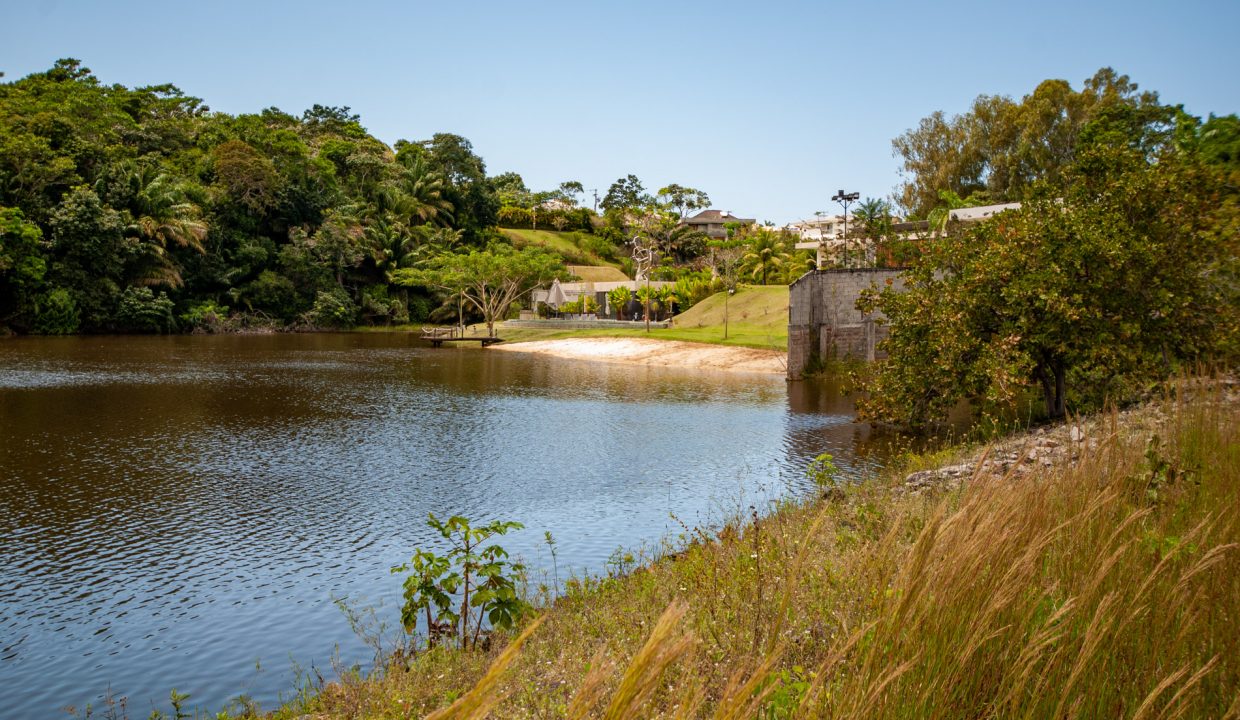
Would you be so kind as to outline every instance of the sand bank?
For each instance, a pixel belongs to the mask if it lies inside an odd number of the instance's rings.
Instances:
[[[622,338],[594,337],[522,342],[491,346],[490,351],[529,352],[564,358],[639,365],[683,367],[725,371],[783,374],[786,370],[786,353],[780,351],[640,338]]]

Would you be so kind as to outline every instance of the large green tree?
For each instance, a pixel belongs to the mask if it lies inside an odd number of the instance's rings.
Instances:
[[[894,151],[902,159],[904,180],[900,188],[900,202],[911,216],[924,217],[938,204],[941,191],[949,191],[964,199],[983,191],[992,202],[1018,201],[1026,198],[1039,180],[1061,185],[1063,173],[1073,164],[1082,130],[1103,112],[1123,108],[1144,128],[1170,129],[1176,110],[1160,104],[1156,92],[1138,92],[1138,86],[1125,76],[1103,67],[1075,91],[1066,80],[1045,80],[1019,101],[1003,96],[980,95],[966,113],[950,117],[937,111],[893,141]],[[1166,132],[1146,134],[1145,141],[1152,145],[1169,137]]]
[[[568,276],[560,258],[534,246],[519,250],[505,244],[496,243],[483,250],[472,250],[468,253],[440,255],[427,263],[425,268],[411,268],[393,271],[394,281],[400,285],[438,288],[460,298],[481,314],[489,336],[495,336],[495,322],[505,320],[512,305],[539,286],[558,278],[567,280]]]
[[[1219,171],[1202,163],[1194,153],[1170,150],[1152,158],[1129,144],[1089,144],[1065,172],[1065,187],[1044,184],[1041,194],[989,221],[930,243],[921,262],[906,274],[904,292],[888,288],[862,299],[862,309],[883,311],[892,330],[884,345],[889,357],[878,365],[861,410],[868,418],[918,426],[940,419],[963,398],[1011,405],[1030,384],[1041,392],[1047,416],[1061,417],[1073,406],[1097,405],[1104,397],[1121,398],[1135,381],[1167,374],[1177,361],[1210,355],[1236,315],[1235,256],[1216,231],[1223,188]]]
[[[42,233],[36,225],[27,222],[19,209],[0,207],[0,326],[12,323],[28,326],[32,320],[36,294],[41,287],[46,270],[46,263],[42,251]]]

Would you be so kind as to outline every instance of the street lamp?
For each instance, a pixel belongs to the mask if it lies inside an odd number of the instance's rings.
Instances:
[[[858,200],[860,196],[858,192],[847,193],[841,189],[831,199],[841,203],[844,208],[844,227],[845,257],[845,264],[848,265],[849,258],[847,232],[848,208],[849,203]]]

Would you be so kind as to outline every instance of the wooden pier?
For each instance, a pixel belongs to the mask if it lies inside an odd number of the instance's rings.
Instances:
[[[444,342],[479,342],[482,347],[487,347],[504,341],[500,337],[478,336],[457,336],[457,328],[422,328],[422,338],[429,341],[434,348],[440,348]]]

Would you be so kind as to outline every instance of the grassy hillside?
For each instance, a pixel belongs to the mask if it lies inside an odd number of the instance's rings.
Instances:
[[[623,282],[630,279],[618,268],[611,266],[571,265],[566,265],[569,272],[583,281],[590,282]]]
[[[904,473],[950,460],[980,464],[980,458],[916,457],[858,486],[825,486],[822,500],[782,508],[757,522],[738,517],[716,534],[690,527],[660,559],[636,571],[561,583],[562,597],[542,611],[542,621],[515,642],[503,638],[486,652],[433,651],[403,657],[370,679],[348,676],[281,709],[277,717],[394,717],[479,718],[468,710],[496,703],[488,717],[834,718],[1021,717],[1238,717],[1240,703],[1240,396],[1219,386],[1185,385],[1156,406],[1081,422],[1084,438],[1064,427],[1008,442],[960,480],[918,484]]]
[[[560,255],[567,264],[594,266],[607,266],[619,268],[617,263],[607,261],[594,252],[583,248],[579,244],[582,234],[569,232],[565,233],[552,231],[503,228],[499,230],[517,249],[529,246],[537,246]]]

